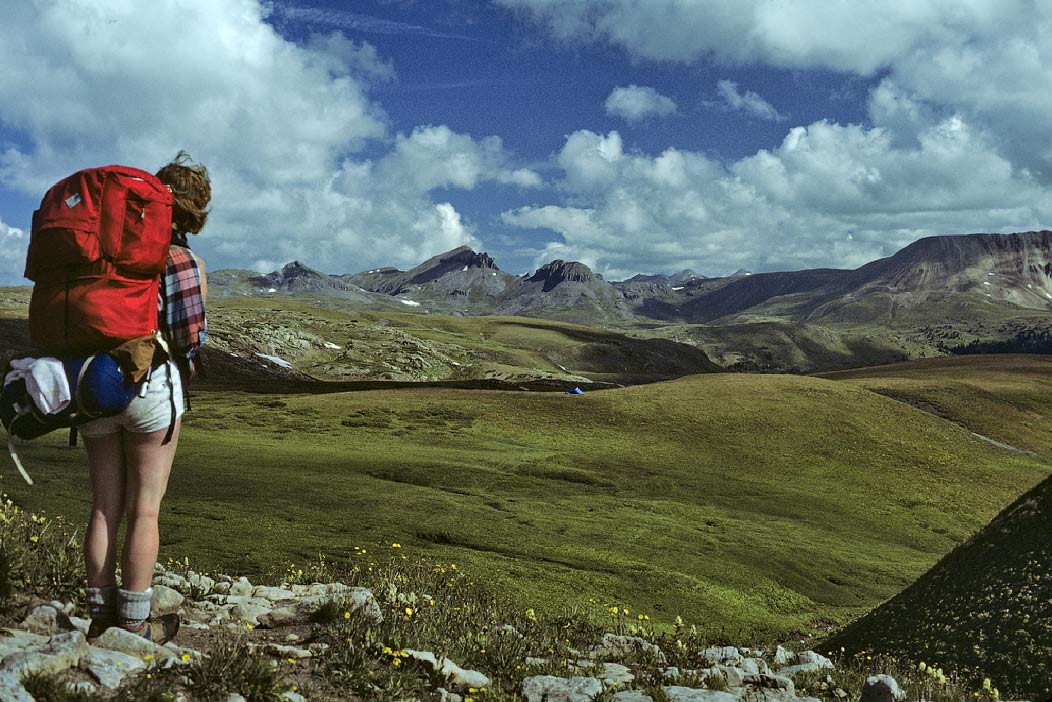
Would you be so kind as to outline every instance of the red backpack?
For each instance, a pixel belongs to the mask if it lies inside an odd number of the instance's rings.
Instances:
[[[30,329],[33,345],[50,354],[61,356],[107,350],[131,339],[152,334],[158,329],[158,285],[164,271],[171,238],[172,194],[154,175],[134,168],[113,165],[80,171],[56,183],[43,197],[39,209],[34,212],[25,275],[35,283],[30,304]]]

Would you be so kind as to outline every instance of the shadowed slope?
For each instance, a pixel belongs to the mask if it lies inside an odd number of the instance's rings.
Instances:
[[[1014,694],[1048,696],[1052,682],[1052,540],[1052,480],[1045,480],[1010,506],[978,534],[944,558],[905,591],[823,643],[826,650],[837,651],[843,646],[850,653],[865,650],[891,653],[970,674],[977,680],[987,675],[998,688]]]

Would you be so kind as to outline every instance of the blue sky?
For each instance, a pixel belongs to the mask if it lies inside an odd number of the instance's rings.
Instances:
[[[690,268],[706,275],[813,267],[855,267],[926,235],[1044,228],[1052,211],[1052,127],[1045,118],[1052,106],[1052,11],[1034,0],[891,0],[878,6],[820,1],[558,0],[158,1],[145,18],[132,0],[60,0],[5,9],[0,50],[0,282],[19,282],[32,208],[52,181],[82,167],[120,161],[153,170],[182,147],[211,168],[215,187],[213,218],[195,245],[212,268],[241,267],[267,271],[295,258],[331,274],[389,265],[405,268],[461,244],[487,251],[508,271],[521,274],[555,258],[583,261],[610,279]]]

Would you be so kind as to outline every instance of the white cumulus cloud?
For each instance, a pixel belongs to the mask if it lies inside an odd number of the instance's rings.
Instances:
[[[821,122],[792,129],[777,149],[765,150],[727,166],[696,152],[674,149],[652,156],[627,149],[616,132],[603,135],[583,130],[570,135],[556,159],[563,172],[562,193],[556,202],[507,210],[502,216],[509,225],[555,231],[560,236],[536,257],[538,264],[556,257],[582,261],[611,278],[625,277],[641,270],[673,271],[687,267],[711,274],[726,274],[741,266],[756,270],[786,270],[834,265],[851,268],[892,252],[924,235],[981,231],[1015,231],[1033,228],[1052,215],[1052,197],[1032,177],[1014,170],[980,131],[955,116],[920,131],[911,145],[899,146],[888,129]]]
[[[760,119],[779,122],[785,121],[786,117],[778,112],[769,102],[753,91],[740,92],[737,82],[726,80],[720,80],[717,84],[717,90],[723,105],[732,110],[744,112]]]
[[[257,0],[183,0],[151,3],[148,13],[132,0],[56,0],[46,3],[15,3],[5,10],[0,36],[0,120],[15,136],[0,149],[0,186],[37,198],[58,178],[85,167],[120,161],[153,171],[183,147],[210,169],[213,182],[213,214],[196,244],[213,270],[258,259],[285,261],[297,258],[331,272],[349,272],[377,265],[409,265],[459,244],[479,245],[472,226],[449,204],[431,199],[436,188],[473,188],[490,181],[514,187],[533,187],[541,182],[534,172],[513,166],[497,137],[476,139],[441,126],[423,127],[404,135],[391,135],[386,114],[369,96],[370,82],[393,79],[393,69],[369,44],[353,42],[340,34],[312,37],[303,47],[283,39],[266,20],[267,7]]]
[[[652,116],[667,116],[675,113],[677,108],[676,103],[671,99],[661,94],[651,87],[645,86],[638,86],[633,84],[625,87],[616,87],[607,98],[604,104],[607,114],[621,117],[630,123],[637,122]]]
[[[871,77],[882,74],[897,90],[927,104],[940,120],[944,112],[961,114],[969,123],[984,130],[1014,164],[1052,182],[1052,91],[1052,4],[1030,0],[895,0],[879,3],[749,0],[710,2],[611,0],[496,0],[545,26],[555,36],[566,41],[596,41],[618,46],[637,59],[690,63],[709,58],[728,64],[755,64],[794,69],[819,69]]]
[[[29,238],[28,233],[21,229],[7,224],[0,218],[0,280],[10,284],[23,284],[27,282],[23,277],[26,251],[28,246]]]

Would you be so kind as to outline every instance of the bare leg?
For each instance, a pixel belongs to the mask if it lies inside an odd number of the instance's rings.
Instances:
[[[167,445],[161,445],[168,428],[156,432],[144,433],[123,432],[124,456],[127,473],[125,500],[128,523],[122,559],[122,573],[123,589],[142,592],[151,586],[159,546],[158,517],[161,501],[165,493],[179,437],[178,421],[172,439]]]
[[[88,586],[101,588],[115,584],[116,549],[120,524],[124,512],[125,498],[125,470],[122,434],[118,433],[97,437],[83,436],[87,454],[92,496],[92,506],[85,538],[84,547]]]

